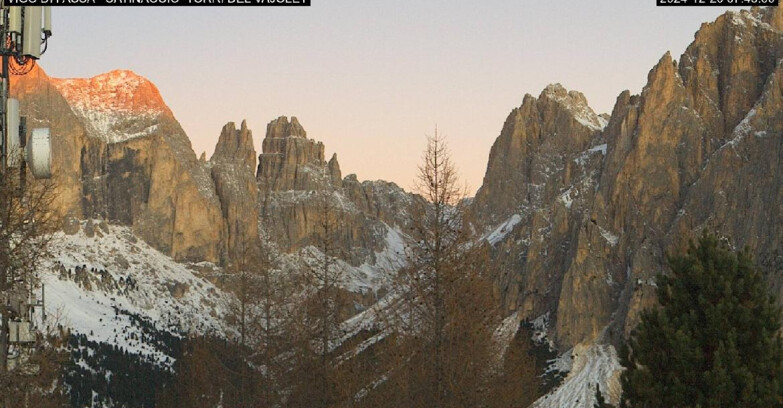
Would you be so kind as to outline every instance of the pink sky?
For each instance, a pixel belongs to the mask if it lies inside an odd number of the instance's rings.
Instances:
[[[425,140],[436,126],[448,137],[455,161],[472,192],[481,185],[490,148],[510,110],[519,105],[527,92],[537,96],[547,84],[557,82],[584,93],[597,113],[610,112],[617,95],[626,88],[638,94],[646,80],[647,72],[667,50],[679,57],[702,22],[712,20],[727,9],[714,7],[655,7],[654,0],[602,0],[549,3],[541,0],[427,1],[406,0],[381,3],[357,0],[314,0],[311,7],[108,8],[54,7],[54,36],[41,63],[52,77],[87,77],[118,68],[131,69],[153,81],[189,135],[197,155],[206,150],[209,157],[225,122],[247,119],[259,151],[267,122],[278,116],[297,116],[311,137],[325,142],[328,156],[336,151],[344,174],[355,173],[362,179],[386,179],[410,188]]]

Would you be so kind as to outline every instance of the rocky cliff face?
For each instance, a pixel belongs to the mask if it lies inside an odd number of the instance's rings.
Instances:
[[[72,217],[103,218],[116,223],[132,226],[135,233],[160,250],[180,260],[220,260],[223,223],[218,200],[206,169],[198,163],[187,137],[151,83],[129,71],[114,71],[88,79],[51,79],[38,67],[29,75],[14,78],[11,90],[23,101],[23,112],[29,116],[34,126],[48,126],[52,128],[54,153],[53,166],[56,182],[63,193],[58,203],[59,211]]]
[[[653,277],[665,269],[665,253],[682,249],[689,239],[704,229],[731,237],[735,246],[750,248],[776,291],[783,291],[783,161],[783,10],[754,8],[750,11],[732,12],[702,26],[678,63],[667,53],[651,71],[641,94],[620,93],[611,115],[597,115],[580,93],[552,84],[537,97],[526,95],[520,106],[510,113],[491,151],[484,182],[471,205],[469,219],[481,234],[492,257],[499,296],[506,310],[529,319],[547,316],[549,334],[563,350],[585,341],[621,339],[636,323],[641,309],[655,303]],[[300,261],[313,258],[325,201],[335,219],[335,254],[354,280],[354,289],[379,288],[383,279],[379,271],[392,273],[399,265],[412,210],[427,203],[390,182],[360,182],[354,174],[343,178],[336,154],[326,161],[324,144],[311,139],[296,118],[280,117],[269,124],[258,156],[247,123],[225,125],[212,158],[197,160],[186,136],[152,83],[128,71],[115,71],[86,80],[56,80],[37,69],[12,85],[32,126],[50,126],[53,131],[55,179],[61,190],[56,207],[72,218],[103,218],[129,227],[152,246],[180,260],[226,262],[259,237],[269,238],[284,255]]]
[[[487,232],[495,257],[503,266],[497,276],[506,306],[532,319],[547,313],[555,320],[550,332],[561,348],[601,338],[611,340],[627,334],[637,322],[639,310],[655,303],[653,277],[665,270],[665,253],[682,249],[687,240],[704,229],[731,237],[736,247],[748,246],[776,289],[780,291],[783,260],[780,251],[782,239],[781,119],[781,62],[783,42],[783,12],[774,8],[728,13],[703,26],[677,64],[667,52],[654,67],[640,96],[622,92],[604,129],[576,95],[551,86],[537,99],[527,96],[521,107],[512,112],[491,152],[484,183],[475,200],[474,221]]]
[[[506,120],[500,135],[492,146],[484,182],[476,195],[473,213],[485,224],[499,223],[525,207],[536,207],[551,201],[563,186],[570,185],[574,167],[573,159],[591,146],[599,143],[600,130],[606,125],[606,120],[593,112],[583,95],[575,91],[569,92],[558,84],[548,86],[537,99],[530,95],[525,95],[521,106],[513,110]]]
[[[341,175],[335,154],[328,163],[324,159],[324,144],[307,138],[307,134],[298,121],[296,117],[292,117],[290,123],[286,117],[281,117],[268,123],[266,136],[263,141],[263,150],[259,158],[259,164],[257,174],[262,189],[271,191],[314,190],[320,190],[326,188],[339,188],[341,183]]]
[[[573,258],[573,244],[578,240],[578,227],[592,201],[606,150],[601,131],[606,124],[605,119],[597,115],[589,108],[583,95],[574,91],[569,92],[558,84],[547,87],[538,98],[526,94],[521,106],[511,112],[491,150],[485,180],[474,201],[471,218],[483,226],[499,271],[498,282],[503,303],[509,311],[521,308],[528,316],[538,316],[556,307],[564,275]]]
[[[211,168],[211,174],[220,203],[223,219],[226,225],[225,238],[227,259],[235,259],[241,255],[246,248],[250,248],[259,240],[258,224],[259,216],[257,203],[259,198],[258,190],[254,173],[256,165],[256,153],[253,142],[252,133],[248,128],[246,122],[243,120],[238,130],[233,122],[224,125],[213,155],[209,161]]]
[[[392,183],[378,182],[359,182],[355,175],[349,175],[343,180],[336,154],[327,162],[324,154],[324,145],[306,137],[306,132],[296,118],[281,117],[271,122],[267,127],[267,132],[263,142],[256,176],[260,192],[259,208],[265,231],[276,244],[290,252],[296,252],[318,244],[322,238],[321,225],[325,216],[334,217],[334,236],[335,254],[353,266],[374,265],[378,262],[378,254],[389,248],[389,231],[402,232],[408,225],[408,211],[414,203],[423,201],[410,195]]]
[[[416,199],[392,183],[378,182],[359,182],[354,174],[343,180],[337,156],[325,161],[324,144],[311,139],[296,118],[279,117],[268,125],[258,162],[252,134],[244,120],[238,128],[233,122],[223,126],[213,157],[197,159],[185,134],[153,84],[130,71],[114,71],[88,79],[53,79],[38,68],[26,76],[14,78],[12,89],[20,98],[32,127],[47,126],[52,128],[54,151],[54,175],[60,191],[57,208],[77,230],[80,223],[73,220],[97,218],[132,227],[134,233],[162,252],[182,261],[208,261],[227,264],[262,236],[268,237],[282,253],[305,257],[321,239],[318,234],[322,197],[327,197],[336,218],[335,253],[355,275],[393,269],[391,246],[401,252],[398,232],[407,226],[407,209]],[[378,286],[378,279],[367,277],[357,287]]]

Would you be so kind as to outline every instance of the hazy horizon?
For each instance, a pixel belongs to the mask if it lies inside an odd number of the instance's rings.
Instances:
[[[711,21],[729,7],[655,7],[654,2],[607,0],[569,5],[526,1],[447,2],[443,1],[370,4],[356,0],[315,0],[312,7],[198,8],[111,8],[55,7],[53,13],[54,35],[40,64],[52,77],[89,77],[114,69],[130,69],[154,82],[190,138],[197,156],[204,150],[210,157],[224,123],[247,120],[259,153],[267,122],[281,115],[298,117],[310,137],[324,142],[328,157],[337,152],[343,174],[356,173],[360,179],[385,179],[410,189],[426,136],[436,127],[448,137],[455,161],[472,194],[481,184],[490,148],[509,112],[520,104],[526,92],[536,97],[547,84],[556,83],[584,93],[596,113],[611,112],[616,96],[625,89],[637,94],[646,82],[647,73],[667,50],[678,59],[702,22]]]

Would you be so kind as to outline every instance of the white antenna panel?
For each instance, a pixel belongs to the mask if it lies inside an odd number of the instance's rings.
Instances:
[[[9,25],[8,29],[10,33],[11,32],[22,33],[22,6],[8,6]]]
[[[43,25],[43,29],[44,33],[48,33],[48,35],[51,35],[52,30],[51,21],[51,6],[44,6]]]
[[[24,6],[23,41],[22,54],[30,57],[36,59],[40,58],[42,25],[42,6]]]
[[[21,162],[20,141],[20,135],[19,131],[20,123],[20,109],[19,100],[12,98],[7,99],[6,120],[7,131],[5,132],[6,136],[7,156],[7,163],[9,167],[18,168]]]
[[[49,128],[36,128],[32,130],[30,139],[27,143],[27,155],[28,165],[34,177],[38,179],[46,179],[51,178],[51,140]]]

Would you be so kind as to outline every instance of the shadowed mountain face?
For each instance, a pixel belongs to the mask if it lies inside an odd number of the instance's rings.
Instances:
[[[783,90],[783,11],[775,8],[728,13],[703,27],[677,63],[667,53],[649,73],[647,84],[639,95],[621,92],[611,115],[597,115],[580,93],[552,84],[536,97],[526,94],[521,105],[511,112],[491,150],[484,182],[470,206],[469,218],[490,251],[500,299],[506,310],[531,320],[549,313],[549,334],[561,348],[598,339],[617,340],[635,325],[639,311],[655,302],[652,277],[665,270],[665,253],[680,249],[704,228],[731,237],[735,246],[748,246],[776,290],[783,288]],[[53,130],[55,179],[61,190],[56,207],[72,218],[101,218],[124,225],[155,248],[181,261],[210,261],[224,264],[246,245],[266,237],[283,253],[298,254],[317,243],[323,196],[329,200],[337,218],[336,238],[339,257],[356,271],[390,267],[390,248],[399,248],[416,207],[425,204],[422,199],[384,181],[360,182],[354,174],[343,177],[336,155],[326,161],[323,144],[311,139],[297,119],[281,117],[269,123],[258,154],[249,125],[229,123],[222,129],[213,157],[198,161],[188,139],[152,83],[129,71],[115,71],[89,79],[53,79],[37,68],[26,76],[13,79],[12,91],[19,96],[31,127],[48,126]],[[371,274],[358,281],[363,289],[378,286]]]

